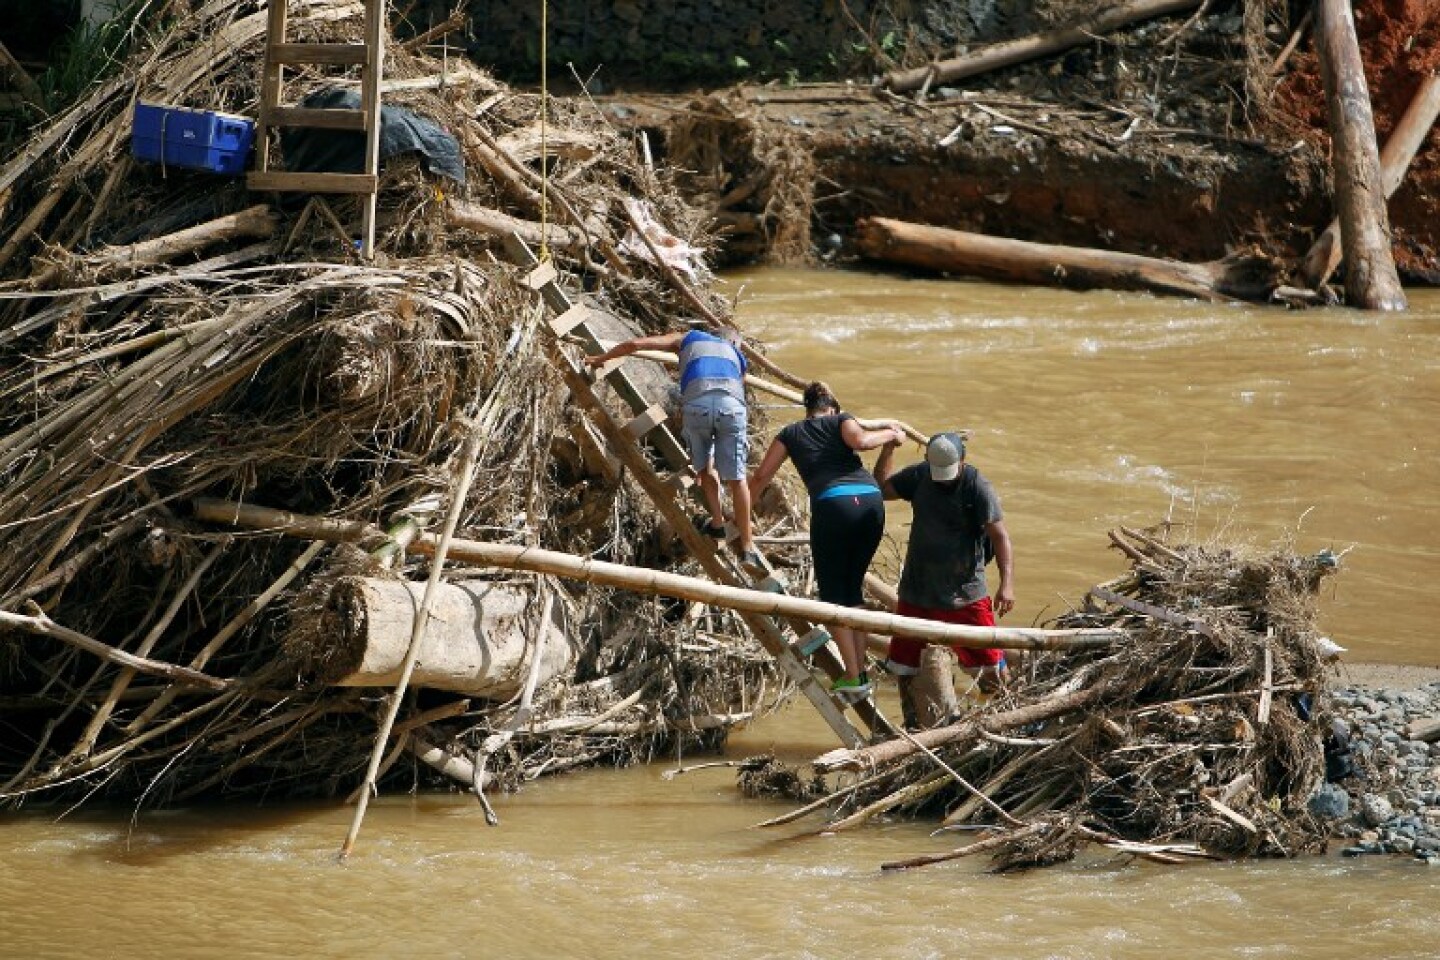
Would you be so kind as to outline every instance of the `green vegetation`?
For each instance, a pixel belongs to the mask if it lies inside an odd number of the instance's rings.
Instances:
[[[151,4],[150,0],[135,0],[119,10],[111,20],[96,25],[79,20],[59,41],[51,52],[50,66],[36,78],[52,113],[59,112],[79,98],[92,86],[115,72],[135,43],[142,18]]]

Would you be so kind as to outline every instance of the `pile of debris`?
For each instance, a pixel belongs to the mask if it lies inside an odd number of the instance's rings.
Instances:
[[[1323,735],[1333,713],[1325,677],[1334,646],[1315,631],[1315,591],[1337,564],[1334,554],[1299,556],[1283,548],[1267,556],[1252,556],[1228,546],[1168,545],[1150,533],[1122,529],[1111,540],[1133,560],[1129,574],[1090,590],[1083,607],[1060,618],[1057,626],[1124,628],[1132,639],[1111,648],[1030,658],[1013,685],[986,703],[933,728],[881,744],[826,754],[813,764],[817,772],[856,771],[855,778],[817,801],[765,824],[775,826],[824,809],[832,816],[822,832],[845,830],[890,813],[942,816],[945,829],[996,831],[956,851],[886,864],[897,869],[986,852],[1001,870],[1070,860],[1087,843],[1168,863],[1192,856],[1289,856],[1323,849],[1330,831],[1306,805],[1324,779]]]
[[[562,349],[501,245],[512,234],[549,252],[549,262],[622,337],[671,327],[699,303],[719,315],[726,307],[654,254],[656,237],[696,251],[709,242],[664,175],[589,107],[512,92],[472,67],[440,62],[405,44],[387,44],[385,100],[452,136],[470,176],[436,176],[409,154],[388,158],[381,169],[376,261],[361,262],[354,243],[361,204],[353,198],[251,195],[240,180],[133,160],[127,149],[134,101],[255,115],[267,27],[265,6],[244,0],[211,0],[144,21],[148,39],[116,76],[42,130],[0,172],[0,524],[6,543],[0,566],[0,796],[6,803],[102,798],[160,804],[200,797],[342,795],[359,784],[388,688],[394,685],[428,567],[403,542],[442,524],[492,542],[543,546],[642,566],[683,567],[686,561],[634,482],[607,464],[593,427],[569,405],[554,361]],[[484,661],[454,664],[407,697],[383,771],[410,784],[406,751],[469,786],[501,785],[587,763],[630,761],[679,742],[710,743],[789,691],[737,620],[605,589],[451,565],[441,601],[472,611],[485,594]],[[195,514],[197,497],[242,502],[388,532],[376,542],[335,546],[235,528]],[[290,3],[291,42],[360,41],[363,5],[342,0]],[[288,99],[331,90],[337,79],[301,72],[286,80]]]

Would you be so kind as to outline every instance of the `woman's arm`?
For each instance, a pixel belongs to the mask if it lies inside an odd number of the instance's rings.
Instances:
[[[843,421],[840,426],[841,436],[847,446],[856,451],[868,451],[892,442],[899,444],[905,439],[905,434],[895,423],[891,422],[881,428],[867,429],[856,420],[852,418]]]
[[[748,480],[748,485],[752,503],[757,502],[759,495],[766,487],[788,456],[788,451],[782,441],[777,437],[772,442],[758,467]]]

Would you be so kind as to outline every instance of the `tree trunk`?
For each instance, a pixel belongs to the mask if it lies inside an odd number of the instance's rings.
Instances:
[[[929,645],[922,652],[919,672],[910,686],[909,692],[913,702],[914,715],[921,729],[934,728],[945,722],[957,712],[958,704],[954,683],[953,666],[956,658],[950,649],[939,645]]]
[[[1325,85],[1332,143],[1333,176],[1344,258],[1347,266],[1345,287],[1348,305],[1366,310],[1403,310],[1408,306],[1392,257],[1390,230],[1374,130],[1373,116],[1349,0],[1318,0],[1317,43]]]
[[[1100,15],[1071,26],[1019,39],[994,44],[970,54],[919,68],[891,72],[885,76],[885,84],[891,91],[900,92],[921,88],[928,80],[932,85],[946,83],[1014,65],[1094,41],[1096,36],[1128,24],[1188,10],[1200,5],[1201,0],[1137,0],[1106,11]]]
[[[1201,265],[1108,251],[1026,242],[882,218],[867,218],[857,222],[856,241],[861,253],[871,258],[933,270],[1005,281],[1083,289],[1141,290],[1218,301],[1231,299],[1267,302],[1280,283],[1280,264],[1260,255],[1240,255]]]
[[[1440,75],[1433,75],[1426,78],[1391,134],[1380,155],[1381,175],[1386,198],[1392,197],[1402,183],[1417,152],[1424,143],[1440,112]],[[1342,261],[1341,232],[1340,223],[1338,219],[1331,222],[1306,255],[1302,269],[1302,280],[1307,287],[1318,290],[1326,283]]]
[[[437,585],[429,622],[412,679],[412,685],[495,699],[511,698],[523,686],[536,642],[526,634],[534,630],[533,593],[527,587],[488,582]],[[426,584],[406,581],[355,577],[339,580],[330,592],[322,616],[319,644],[292,637],[286,651],[336,686],[395,686],[413,632],[415,613]],[[537,684],[572,671],[578,653],[577,645],[568,638],[558,617],[549,618]]]

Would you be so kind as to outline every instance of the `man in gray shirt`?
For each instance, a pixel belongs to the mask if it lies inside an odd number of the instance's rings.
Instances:
[[[898,614],[964,625],[992,626],[1014,607],[1012,548],[998,496],[977,469],[965,462],[965,440],[956,433],[935,434],[927,444],[925,461],[894,472],[892,462],[895,443],[883,447],[873,472],[885,498],[910,501],[913,511],[913,522],[899,589]],[[960,666],[976,676],[983,692],[993,691],[1005,673],[1005,658],[1002,650],[955,647]],[[901,638],[891,638],[888,666],[900,679],[902,700],[910,716],[909,681],[918,671],[923,642]],[[992,551],[1001,578],[992,603],[987,587],[985,565]]]

